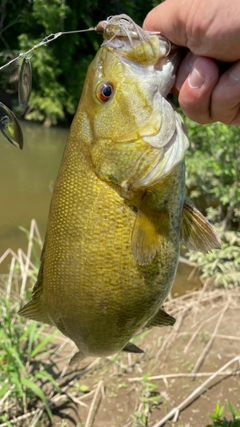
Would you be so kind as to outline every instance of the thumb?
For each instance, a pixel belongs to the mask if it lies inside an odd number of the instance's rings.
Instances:
[[[143,23],[143,29],[149,31],[159,31],[173,43],[179,46],[186,46],[187,42],[186,26],[187,12],[186,7],[184,8],[181,0],[167,0],[156,7],[149,12],[145,19]]]

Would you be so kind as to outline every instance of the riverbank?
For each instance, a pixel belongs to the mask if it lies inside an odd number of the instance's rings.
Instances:
[[[142,331],[132,340],[146,352],[142,355],[121,353],[105,359],[86,359],[78,365],[70,366],[68,361],[76,351],[74,344],[61,334],[51,339],[52,329],[30,321],[26,322],[16,314],[25,293],[26,286],[32,286],[36,280],[37,269],[33,259],[35,252],[33,244],[37,240],[41,247],[41,239],[34,219],[30,226],[28,248],[26,254],[20,250],[16,253],[9,251],[6,256],[10,264],[10,275],[0,277],[0,287],[3,309],[6,299],[10,302],[9,318],[1,319],[2,331],[7,336],[11,331],[15,354],[12,348],[3,349],[8,355],[3,360],[6,369],[0,374],[3,384],[0,388],[0,415],[0,427],[11,426],[96,427],[159,427],[165,425],[181,427],[205,427],[211,422],[207,415],[214,412],[216,402],[226,406],[225,417],[231,420],[231,415],[227,405],[228,399],[239,411],[240,369],[240,333],[239,326],[240,288],[224,290],[210,288],[211,281],[207,280],[202,289],[167,301],[164,307],[167,312],[177,319],[173,328],[165,327]],[[32,393],[24,394],[23,409],[16,410],[16,399],[13,393],[17,383],[10,382],[13,366],[19,364],[18,375],[32,381],[39,387],[37,395]],[[45,411],[46,404],[42,398],[39,389],[45,393],[47,405],[54,415],[50,423]],[[2,337],[0,342],[3,347],[6,342]],[[4,392],[3,388],[9,383],[9,389]],[[18,334],[18,343],[15,338],[14,331]],[[38,336],[38,342],[33,340]]]
[[[224,414],[230,421],[231,415],[227,403],[228,399],[239,411],[240,371],[240,335],[239,326],[240,288],[228,291],[218,290],[209,291],[204,290],[180,297],[165,304],[166,311],[175,316],[177,320],[173,328],[154,328],[145,336],[137,338],[137,344],[146,351],[142,357],[122,354],[111,358],[85,361],[74,374],[75,379],[67,390],[80,401],[70,407],[59,406],[59,411],[55,408],[54,426],[58,426],[137,427],[143,426],[156,427],[167,425],[181,427],[204,427],[211,422],[208,413],[214,413],[216,402],[227,407]],[[66,361],[72,352],[72,347],[69,343],[65,349]],[[62,360],[61,369],[66,366]],[[87,394],[81,393],[87,389]],[[171,424],[166,424],[169,419]]]
[[[42,401],[27,402],[25,413],[6,419],[12,426],[101,427],[158,427],[167,425],[181,427],[205,427],[211,422],[206,414],[213,413],[217,402],[226,407],[225,415],[230,421],[231,415],[227,404],[229,400],[239,411],[240,369],[240,335],[239,326],[240,288],[227,291],[219,290],[202,290],[171,300],[165,304],[166,311],[177,318],[174,328],[156,328],[140,333],[134,340],[145,352],[142,356],[122,353],[106,359],[86,359],[77,366],[69,366],[69,360],[76,351],[74,344],[60,334],[44,347],[45,353],[24,362],[36,373],[39,358],[59,386],[58,391],[49,381],[36,380],[36,384],[44,391],[53,415],[52,422],[47,418]],[[54,330],[47,328],[44,332],[46,337]],[[3,409],[3,397],[0,401],[1,413]],[[0,427],[11,425],[1,422]],[[17,316],[17,321],[21,323],[21,318]]]

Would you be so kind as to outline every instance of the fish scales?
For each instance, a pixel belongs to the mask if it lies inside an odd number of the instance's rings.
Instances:
[[[174,267],[163,275],[161,266],[164,262],[164,257],[157,258],[150,265],[140,266],[132,255],[131,242],[131,235],[136,213],[126,204],[121,196],[104,182],[99,180],[89,168],[88,163],[83,163],[81,170],[76,169],[76,177],[71,173],[73,160],[76,156],[79,165],[78,145],[74,143],[68,146],[65,156],[72,159],[64,169],[61,182],[64,182],[64,189],[57,184],[52,201],[51,218],[48,228],[45,253],[44,272],[45,281],[43,303],[49,313],[58,311],[59,319],[53,322],[59,327],[62,319],[68,316],[68,307],[67,300],[71,305],[71,328],[61,325],[60,330],[68,336],[75,335],[74,328],[81,329],[81,334],[91,335],[92,328],[101,346],[103,334],[106,347],[114,345],[113,337],[122,338],[121,328],[123,323],[130,336],[136,331],[136,321],[139,328],[149,317],[149,312],[156,312],[159,304],[160,282],[167,283],[173,279],[177,255],[174,250],[172,256],[167,254]],[[81,181],[81,198],[88,201],[85,206],[79,199],[79,181]],[[72,192],[71,202],[66,205],[65,200],[70,188]],[[58,223],[60,244],[56,244],[56,219]],[[166,298],[167,291],[164,293],[161,288],[162,300]],[[123,342],[117,344],[123,347],[126,342],[125,336]],[[87,314],[83,319],[81,315],[82,311]],[[68,245],[64,244],[68,235]],[[83,337],[84,342],[88,337]],[[51,258],[51,262],[45,261]],[[81,231],[83,235],[79,237]]]
[[[161,309],[162,305],[172,286],[178,263],[180,240],[195,249],[208,250],[219,245],[218,237],[207,221],[185,198],[184,154],[188,144],[185,128],[179,115],[165,99],[174,82],[176,68],[179,56],[177,51],[169,52],[169,43],[160,36],[145,32],[125,15],[112,18],[99,24],[103,31],[105,40],[88,70],[79,106],[73,121],[52,198],[46,236],[38,278],[32,294],[32,300],[19,312],[24,316],[53,325],[75,342],[79,350],[72,361],[88,356],[106,356],[122,350],[137,352],[142,351],[129,341],[139,328],[154,325],[172,325],[175,320]]]

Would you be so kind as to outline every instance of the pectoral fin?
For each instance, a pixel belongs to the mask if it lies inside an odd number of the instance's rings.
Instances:
[[[132,235],[132,251],[135,258],[141,266],[150,263],[156,254],[168,233],[169,231],[169,216],[167,208],[163,207],[160,211],[154,209],[148,205],[148,200],[149,199],[145,198],[142,203],[137,215],[133,228]]]
[[[176,319],[161,309],[160,309],[155,316],[153,316],[145,326],[147,328],[149,328],[155,326],[173,326],[176,320]]]
[[[208,252],[214,248],[219,249],[221,248],[221,242],[219,237],[214,229],[205,217],[193,206],[189,203],[185,201],[182,213],[181,224],[181,236],[183,244],[189,249],[204,252]]]
[[[122,350],[123,351],[133,353],[143,353],[145,352],[134,344],[130,342],[128,342]]]

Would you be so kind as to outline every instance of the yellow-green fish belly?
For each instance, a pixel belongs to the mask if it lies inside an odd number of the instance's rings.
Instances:
[[[131,236],[136,213],[123,199],[119,194],[106,183],[98,179],[73,143],[68,143],[67,149],[53,196],[49,218],[43,272],[42,304],[50,319],[64,334],[72,339],[85,355],[106,355],[120,350],[132,336],[149,318],[153,316],[162,304],[168,293],[174,277],[177,264],[179,243],[177,237],[167,238],[156,258],[148,265],[140,266],[133,256],[131,246]]]

